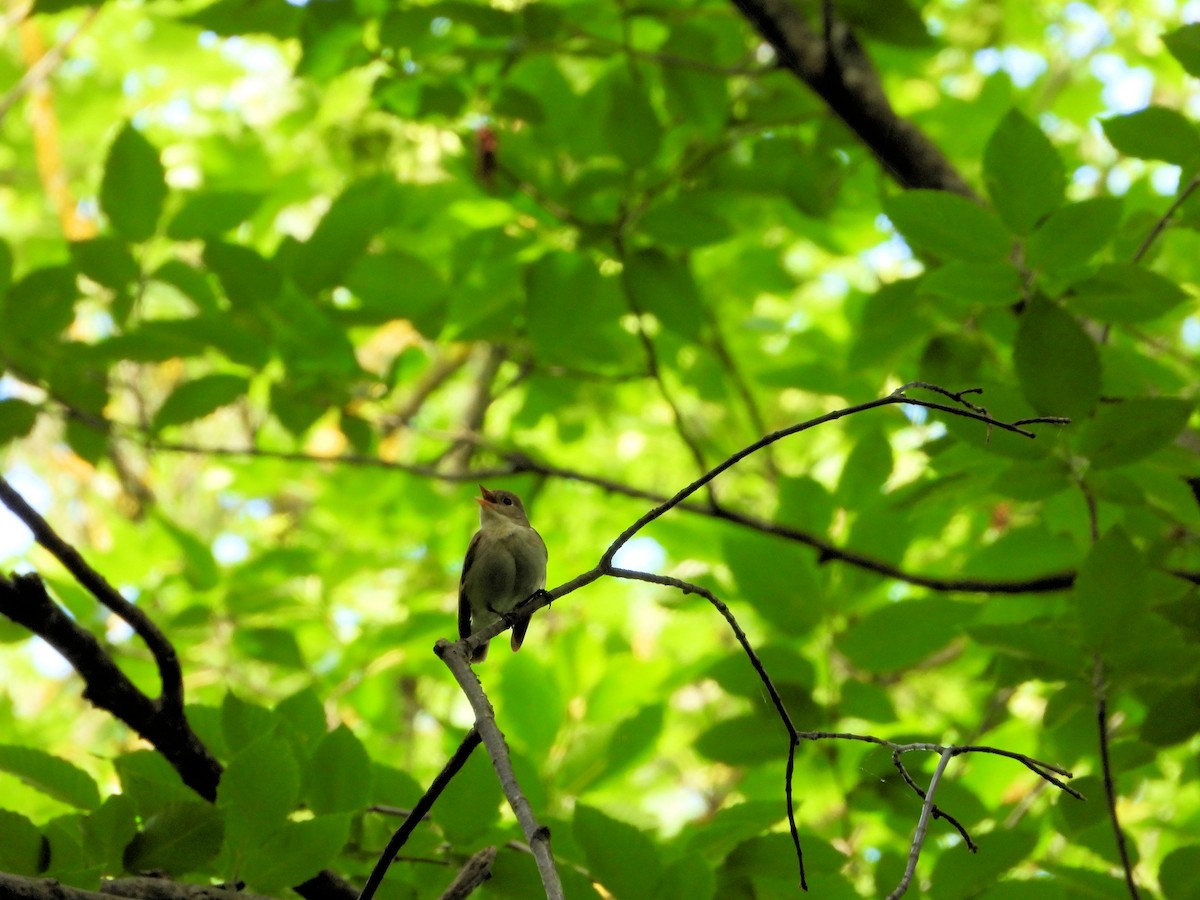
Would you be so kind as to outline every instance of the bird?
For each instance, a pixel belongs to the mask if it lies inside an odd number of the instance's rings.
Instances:
[[[521,646],[529,624],[528,616],[513,621],[512,610],[534,595],[545,590],[548,551],[540,535],[530,524],[522,502],[515,493],[505,490],[490,490],[480,484],[481,496],[474,499],[480,504],[480,528],[470,540],[463,565],[459,589],[458,632],[461,639],[502,619],[512,624],[511,647],[515,653]],[[473,651],[471,662],[481,662],[487,657],[488,645],[486,641]]]

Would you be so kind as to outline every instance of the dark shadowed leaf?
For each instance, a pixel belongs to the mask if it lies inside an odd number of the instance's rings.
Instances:
[[[212,374],[181,384],[171,393],[156,413],[152,424],[155,430],[192,421],[205,416],[245,395],[249,385],[248,378],[231,374]]]
[[[341,812],[359,812],[367,805],[371,793],[372,781],[371,761],[358,738],[345,725],[341,725],[318,742],[308,766],[307,777],[307,797],[312,810],[319,815]]]
[[[1028,262],[1033,268],[1053,272],[1068,270],[1084,265],[1107,244],[1115,233],[1122,214],[1122,202],[1119,198],[1097,197],[1066,205],[1051,214],[1030,236],[1027,243]]]
[[[1041,297],[1034,297],[1022,317],[1013,348],[1014,365],[1025,397],[1040,414],[1070,417],[1078,422],[1090,412],[1099,398],[1101,382],[1100,362],[1094,344],[1074,318],[1057,305]]]
[[[167,235],[174,240],[208,239],[219,236],[243,223],[257,210],[263,199],[261,194],[242,191],[226,191],[216,190],[200,192],[189,195],[184,204],[174,216],[167,227]]]
[[[659,883],[664,870],[658,849],[650,838],[634,826],[613,818],[594,808],[578,803],[574,816],[574,837],[583,849],[593,877],[618,900],[649,900],[658,896]]]
[[[146,821],[141,831],[125,851],[125,866],[132,871],[161,870],[175,875],[179,875],[196,869],[214,857],[220,849],[224,833],[222,812],[208,803],[193,801],[168,804]]]
[[[322,815],[311,819],[288,823],[262,840],[246,853],[243,874],[248,884],[257,891],[275,893],[289,886],[299,884],[315,875],[331,863],[344,846],[349,835],[350,819],[348,815]]]
[[[1167,445],[1183,429],[1194,407],[1189,401],[1177,398],[1158,397],[1129,399],[1122,402],[1102,405],[1081,438],[1080,450],[1089,457],[1096,468],[1108,468],[1132,463]]]
[[[159,157],[159,150],[128,122],[118,133],[110,148],[99,193],[100,205],[115,229],[130,241],[144,241],[154,234],[167,194],[164,169]]]
[[[994,215],[966,198],[949,192],[930,190],[913,190],[889,198],[884,204],[884,210],[894,226],[915,250],[945,259],[956,259],[973,262],[1002,262],[1009,253],[1011,240],[1003,225]]]
[[[1137,158],[1162,161],[1182,166],[1188,166],[1200,161],[1200,134],[1195,125],[1177,111],[1159,106],[1151,106],[1137,112],[1105,119],[1101,123],[1108,139],[1120,153]]]
[[[1200,77],[1200,24],[1189,24],[1163,35],[1162,39],[1169,51],[1190,75],[1194,77]]]
[[[1148,321],[1159,317],[1187,299],[1187,293],[1170,279],[1130,262],[1118,262],[1102,266],[1094,275],[1074,285],[1068,298],[1070,306],[1086,316],[1106,322],[1138,323]]]
[[[1092,548],[1081,566],[1071,596],[1084,640],[1098,653],[1121,641],[1128,635],[1131,623],[1145,613],[1146,564],[1144,558],[1120,527],[1113,527]]]
[[[43,850],[43,837],[34,824],[23,815],[6,810],[0,810],[0,871],[22,876],[34,876],[40,872],[40,862]]]
[[[1017,110],[1012,110],[1000,120],[984,151],[984,174],[988,190],[998,214],[1013,232],[1020,235],[1029,234],[1038,223],[1061,205],[1066,184],[1065,168],[1055,148],[1039,128]]]

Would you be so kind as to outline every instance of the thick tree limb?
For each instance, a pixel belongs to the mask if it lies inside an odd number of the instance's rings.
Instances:
[[[947,190],[976,200],[976,195],[944,153],[914,124],[896,113],[883,90],[880,78],[868,56],[844,24],[829,16],[825,23],[828,41],[810,27],[798,3],[789,0],[732,0],[735,6],[773,48],[781,65],[808,85],[874,154],[887,172],[903,187]]]
[[[28,878],[0,872],[0,896],[8,900],[112,900],[113,896],[132,900],[269,900],[259,895],[207,885],[182,884],[165,878],[135,877],[115,879],[102,882],[99,891],[91,891],[62,884],[54,879]]]
[[[60,537],[40,514],[36,512],[6,480],[0,477],[0,501],[29,527],[38,543],[54,555],[76,580],[102,604],[127,623],[149,648],[157,664],[161,682],[161,696],[156,704],[172,715],[182,719],[184,698],[181,668],[173,645],[145,612],[119,594],[108,581],[87,563],[76,549]]]
[[[110,713],[150,742],[179,773],[185,783],[203,798],[214,802],[222,767],[192,730],[182,712],[164,709],[140,691],[125,675],[102,644],[49,597],[40,578],[32,573],[0,578],[0,613],[44,639],[67,659],[85,681],[84,699]]]

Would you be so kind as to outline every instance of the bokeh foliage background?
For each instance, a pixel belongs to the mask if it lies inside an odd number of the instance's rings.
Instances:
[[[676,509],[632,543],[619,563],[698,581],[731,604],[781,687],[798,727],[1000,746],[1070,767],[1086,804],[1058,794],[1021,766],[991,756],[956,759],[937,798],[981,844],[977,856],[937,822],[911,893],[940,897],[1128,897],[1100,779],[1096,694],[1106,696],[1119,812],[1144,896],[1200,898],[1200,623],[1196,429],[1200,201],[1189,199],[1200,158],[1197,4],[836,1],[900,116],[920,126],[977,195],[903,188],[831,109],[787,70],[735,6],[720,2],[175,2],[37,3],[5,12],[0,135],[0,434],[5,474],[108,579],[159,623],[181,652],[193,726],[229,769],[215,808],[199,800],[126,728],[79,699],[79,682],[48,647],[7,621],[0,627],[0,870],[93,886],[101,876],[156,868],[189,880],[237,880],[276,894],[327,867],[359,885],[391,829],[463,736],[470,712],[430,646],[453,631],[457,568],[476,519],[475,480],[520,491],[550,549],[551,586],[587,569],[657,495],[668,495],[764,433],[919,379],[986,392],[976,399],[999,417],[1071,416],[1030,441],[971,423],[887,407],[782,441],[719,478],[715,499],[750,522]],[[783,897],[796,889],[782,796],[783,731],[723,622],[702,601],[648,585],[602,580],[539,614],[519,656],[498,646],[481,671],[534,806],[550,825],[569,895],[632,897]],[[801,746],[796,805],[815,897],[883,896],[897,883],[920,804],[878,748],[834,742]],[[465,857],[487,844],[502,846],[486,896],[535,897],[538,881],[484,755],[478,752],[390,873],[387,896],[435,897]],[[140,686],[158,690],[149,653],[5,519],[7,566],[35,570]],[[797,534],[879,563],[890,576],[808,546]],[[20,81],[46,50],[66,41],[62,60],[26,85]],[[1073,589],[1037,580],[1083,570]]]

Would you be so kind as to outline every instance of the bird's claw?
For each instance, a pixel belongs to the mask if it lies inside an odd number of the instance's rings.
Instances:
[[[505,623],[510,628],[514,627],[525,618],[511,611],[504,611],[497,609],[489,603],[487,609],[494,614],[500,617]]]

